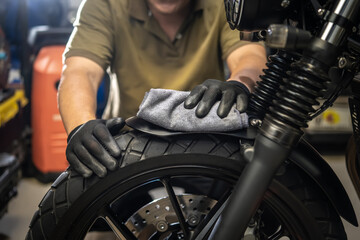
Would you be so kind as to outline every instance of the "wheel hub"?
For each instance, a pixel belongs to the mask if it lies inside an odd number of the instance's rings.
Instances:
[[[144,206],[134,213],[125,223],[126,227],[140,240],[149,239],[156,234],[167,236],[174,235],[178,236],[173,239],[182,239],[179,225],[178,219],[173,208],[169,197],[163,197],[165,198],[160,198],[153,201]],[[199,223],[209,212],[217,202],[217,201],[206,196],[200,195],[183,194],[181,195],[177,195],[177,199],[179,203],[183,215],[187,223],[189,228],[196,227]],[[162,239],[171,239],[166,237]]]

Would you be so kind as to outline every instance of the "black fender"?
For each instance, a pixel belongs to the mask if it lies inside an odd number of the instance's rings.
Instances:
[[[312,178],[315,183],[319,186],[340,215],[347,221],[355,226],[358,226],[358,223],[354,209],[352,204],[347,193],[344,188],[341,182],[333,170],[323,158],[309,143],[302,139],[298,144],[293,150],[288,159],[292,162],[305,172],[308,176]]]
[[[307,174],[322,191],[338,212],[340,216],[355,226],[358,226],[358,224],[354,209],[348,195],[339,179],[333,170],[318,152],[307,142],[302,138],[289,156],[289,160]],[[168,130],[136,117],[133,117],[126,120],[126,124],[132,128],[152,135],[163,136],[169,136],[189,134],[193,134],[196,132],[181,132]],[[257,134],[257,128],[248,128],[239,131],[229,132],[200,132],[198,133],[223,135],[235,137],[248,140],[254,140]]]

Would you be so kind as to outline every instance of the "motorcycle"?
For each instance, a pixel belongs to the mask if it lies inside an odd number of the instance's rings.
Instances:
[[[122,151],[118,161],[119,168],[103,178],[93,177],[84,178],[70,168],[59,176],[44,197],[32,219],[26,239],[84,239],[87,235],[97,231],[111,232],[116,239],[189,239],[193,240],[208,239],[222,240],[235,239],[347,239],[341,217],[353,225],[358,226],[353,207],[343,186],[331,168],[314,148],[302,138],[307,123],[329,107],[346,87],[350,87],[352,91],[349,101],[353,126],[353,135],[349,142],[346,158],[348,171],[358,195],[360,196],[359,164],[360,130],[358,116],[360,112],[360,80],[355,77],[360,68],[360,0],[274,0],[268,1],[224,0],[225,8],[230,27],[239,30],[243,38],[254,41],[263,40],[273,52],[249,104],[248,114],[251,126],[247,129],[230,132],[178,132],[165,129],[135,117],[128,119],[127,123],[133,130],[119,133],[115,138]],[[326,96],[326,101],[320,106],[318,100]]]

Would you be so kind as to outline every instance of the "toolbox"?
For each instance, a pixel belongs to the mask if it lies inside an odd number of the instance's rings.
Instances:
[[[24,160],[25,148],[24,138],[26,130],[24,118],[24,108],[28,102],[25,96],[24,90],[20,89],[6,88],[8,89],[0,89],[0,165],[0,217],[3,216],[7,209],[8,203],[17,193],[17,185],[21,178],[21,165]]]

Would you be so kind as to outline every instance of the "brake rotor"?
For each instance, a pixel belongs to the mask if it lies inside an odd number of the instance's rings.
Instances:
[[[157,233],[163,233],[171,231],[179,231],[179,222],[173,208],[168,196],[166,197],[157,199],[144,206],[134,213],[125,223],[126,227],[140,240],[147,240]],[[195,227],[209,212],[218,201],[202,195],[181,194],[176,196],[184,217],[189,227]]]

